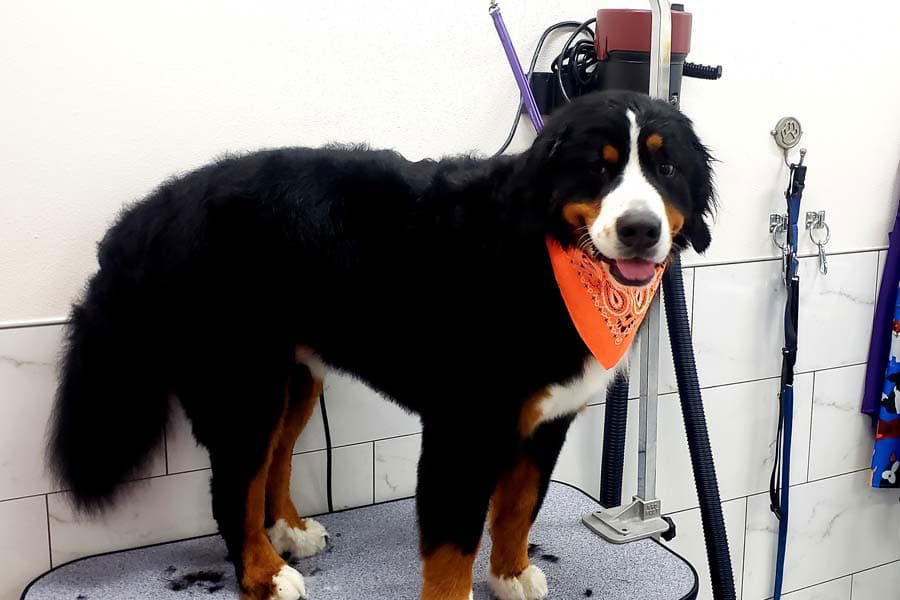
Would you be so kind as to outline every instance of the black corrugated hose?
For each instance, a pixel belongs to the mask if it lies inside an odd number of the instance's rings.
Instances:
[[[699,501],[714,599],[719,600],[734,600],[736,596],[732,566],[713,459],[710,445],[693,351],[686,304],[680,259],[674,256],[663,277],[666,319],[670,336],[678,386],[690,454]]]
[[[627,376],[620,372],[607,389],[604,424],[602,462],[601,460],[600,502],[606,509],[620,506],[622,497],[623,468],[627,425],[628,395],[629,385]]]

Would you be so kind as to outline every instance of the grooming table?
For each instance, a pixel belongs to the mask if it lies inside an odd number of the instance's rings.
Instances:
[[[578,489],[554,482],[531,535],[530,555],[547,576],[551,599],[575,599],[589,597],[599,600],[679,600],[696,598],[698,578],[690,563],[650,538],[619,546],[604,541],[581,524],[581,516],[597,508],[597,503]],[[88,557],[57,567],[33,581],[22,595],[22,600],[185,600],[192,598],[235,600],[239,597],[231,565],[225,561],[225,546],[218,536],[203,537]],[[310,600],[418,600],[420,587],[418,546],[414,501],[410,498],[316,517],[331,534],[329,546],[322,554],[293,563],[304,575]],[[493,597],[486,582],[490,541],[486,534],[475,568],[474,600],[489,600]]]

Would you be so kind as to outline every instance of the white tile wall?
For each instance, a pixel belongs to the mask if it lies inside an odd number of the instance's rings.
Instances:
[[[699,379],[703,386],[724,384],[776,376],[780,371],[783,332],[784,288],[781,277],[781,264],[775,260],[734,265],[723,265],[696,269],[695,273],[693,338]]]
[[[788,550],[785,563],[785,590],[789,591],[853,573],[878,564],[900,559],[900,512],[896,492],[870,488],[870,472],[866,470],[792,487],[791,493],[791,510],[788,534]],[[744,569],[744,600],[757,600],[768,597],[773,575],[777,523],[770,511],[768,494],[762,494],[749,498]]]
[[[3,567],[0,571],[0,600],[17,600],[23,588],[32,578],[50,567],[50,551],[48,534],[46,501],[44,495],[22,499],[0,502],[0,546],[0,556],[3,562]]]
[[[865,468],[871,464],[873,435],[870,417],[860,412],[866,365],[847,367],[822,371],[815,373],[815,390],[812,409],[812,432],[809,456],[809,479],[818,479]]]
[[[375,501],[379,502],[412,496],[415,495],[417,467],[421,449],[421,434],[407,436],[377,441],[375,443]]]
[[[334,475],[332,489],[335,510],[370,504],[374,501],[374,455],[373,442],[340,447],[333,450],[333,471]],[[299,512],[305,515],[312,515],[327,512],[326,475],[327,459],[325,451],[318,451],[295,455],[292,466],[291,493]]]
[[[836,580],[813,586],[784,595],[785,600],[850,600],[851,596],[851,577],[845,577]],[[855,600],[865,600],[870,597],[857,595]],[[870,600],[877,600],[874,596]]]
[[[791,538],[787,581],[791,600],[846,600],[861,600],[894,597],[900,577],[900,511],[895,493],[869,489],[867,468],[873,442],[867,421],[857,411],[879,266],[876,252],[831,256],[828,277],[815,273],[815,259],[803,259],[800,370],[814,371],[797,376],[795,399]],[[172,539],[214,531],[208,496],[208,455],[196,445],[180,408],[176,408],[167,430],[165,450],[154,456],[149,473],[157,477],[128,485],[134,490],[120,507],[101,519],[78,518],[43,473],[43,433],[54,389],[54,363],[62,337],[59,325],[0,330],[0,531],[0,551],[5,569],[0,576],[0,600],[16,600],[22,585],[48,566],[90,553]],[[743,600],[762,600],[771,594],[774,526],[765,494],[773,449],[784,293],[777,261],[689,268],[685,275],[696,353],[736,574],[743,583]],[[330,375],[325,385],[334,441],[334,497],[336,509],[413,495],[421,438],[419,421],[348,376]],[[680,532],[672,547],[689,558],[705,580],[707,567],[678,398],[672,392],[660,398],[658,487],[665,513],[673,512]],[[598,494],[605,399],[601,396],[574,423],[554,476]],[[318,407],[295,448],[292,492],[302,513],[313,514],[326,510],[324,436]],[[629,498],[636,488],[637,400],[629,403],[625,496]],[[661,343],[660,390],[665,393],[676,390],[666,332]],[[632,382],[632,396],[637,396],[636,376]],[[710,597],[704,583],[701,597]]]
[[[897,597],[900,590],[900,561],[897,561],[857,573],[852,576],[852,592],[854,600],[885,600]]]
[[[553,475],[554,479],[572,484],[596,498],[600,490],[600,464],[603,442],[603,424],[605,413],[605,404],[590,406],[578,416],[570,429]],[[626,438],[622,493],[625,500],[629,500],[636,492],[637,484],[638,400],[630,400],[628,406],[628,427]]]
[[[720,494],[723,500],[746,496],[768,489],[776,438],[779,381],[774,379],[717,387],[702,391],[712,449],[716,463]],[[658,470],[659,497],[664,499],[664,511],[677,511],[699,505],[691,476],[691,464],[686,442],[679,398],[673,394],[660,397],[659,465]],[[812,388],[812,373],[795,377],[795,404],[791,478],[794,483],[806,482]]]
[[[866,362],[875,302],[875,289],[872,282],[876,280],[877,256],[872,252],[832,256],[828,258],[828,275],[822,275],[818,269],[818,259],[814,257],[801,259],[799,273],[801,281],[799,330],[800,334],[797,364],[798,372]]]
[[[50,532],[52,543],[52,561],[55,566],[89,554],[167,541],[214,532],[216,528],[212,515],[209,490],[209,471],[198,471],[129,483],[120,503],[102,517],[87,517],[74,512],[67,493],[57,493],[48,495]]]
[[[677,534],[668,544],[670,548],[688,560],[695,568],[700,579],[700,586],[698,600],[713,600],[707,556],[699,508],[670,515],[675,523]],[[737,599],[740,600],[740,581],[742,571],[746,505],[746,497],[722,503],[723,515],[737,590]]]

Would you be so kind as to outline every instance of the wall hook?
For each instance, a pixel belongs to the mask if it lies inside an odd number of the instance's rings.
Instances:
[[[789,151],[799,144],[803,133],[802,126],[797,118],[789,116],[781,118],[776,124],[775,128],[769,132],[773,136],[775,143],[783,150],[785,166],[790,166],[789,161]],[[801,157],[800,162],[801,166],[806,153],[806,149],[800,149]]]

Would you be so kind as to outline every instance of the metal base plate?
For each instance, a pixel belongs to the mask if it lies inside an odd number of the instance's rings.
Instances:
[[[622,544],[649,537],[657,537],[669,530],[670,525],[661,515],[661,504],[659,499],[647,501],[635,496],[630,504],[607,509],[603,508],[584,516],[582,520],[585,525],[604,539],[613,543]]]

